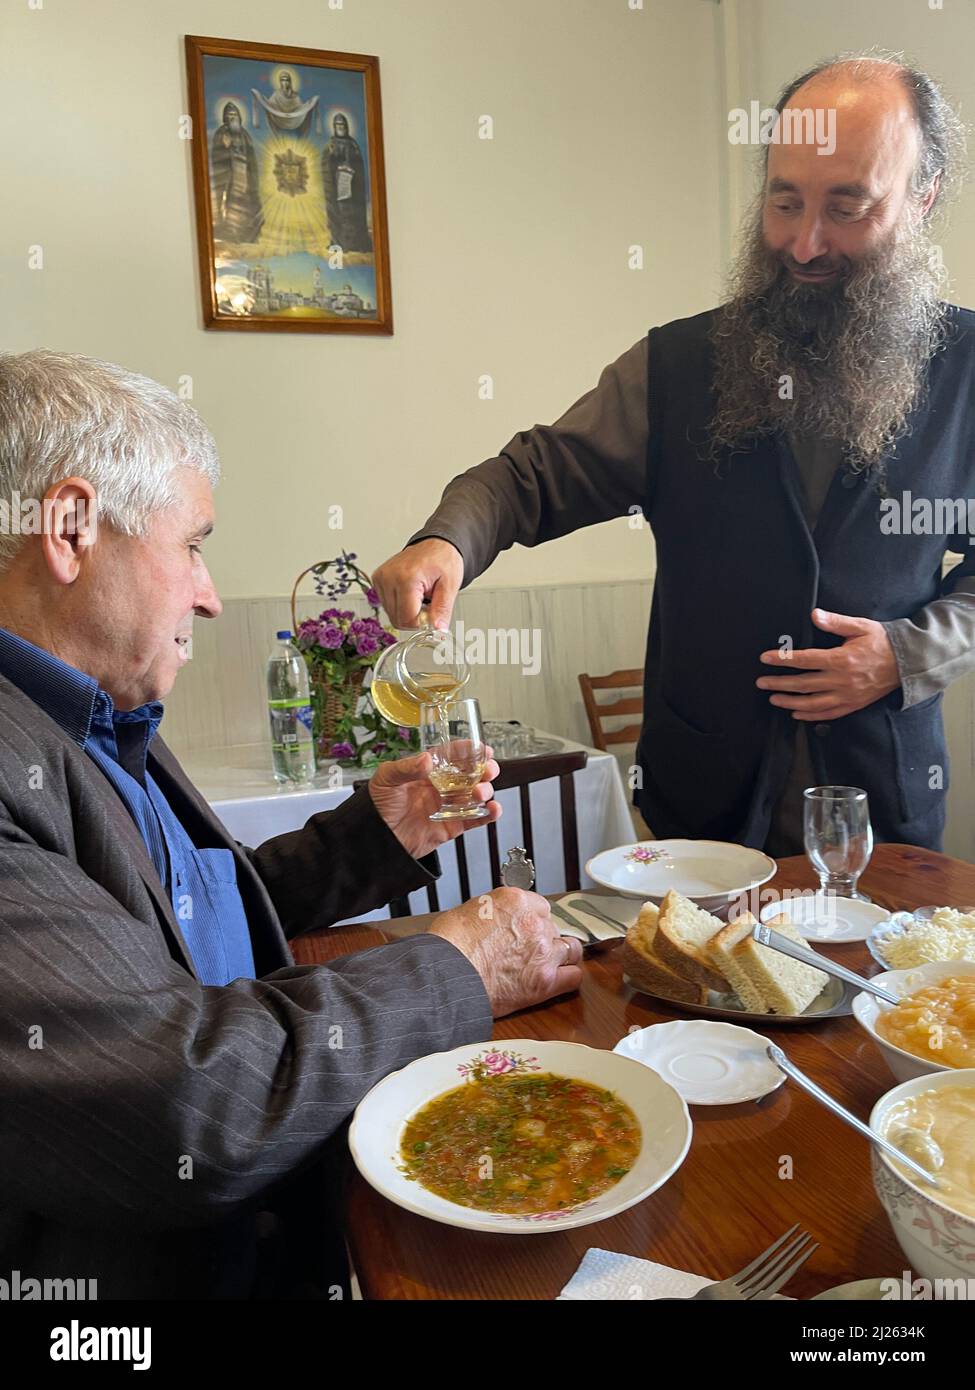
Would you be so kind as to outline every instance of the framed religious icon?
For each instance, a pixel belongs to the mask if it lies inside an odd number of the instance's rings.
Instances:
[[[208,329],[366,333],[392,333],[392,317],[378,57],[187,36],[186,45],[198,244],[204,324]]]

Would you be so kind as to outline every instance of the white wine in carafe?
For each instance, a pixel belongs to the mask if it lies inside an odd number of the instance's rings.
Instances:
[[[391,680],[373,679],[370,689],[373,703],[380,714],[392,723],[401,726],[415,728],[419,726],[421,705],[446,703],[454,697],[464,682],[448,675],[426,675],[416,674],[410,681],[411,688]]]
[[[469,677],[470,672],[462,654],[456,648],[449,634],[425,627],[417,630],[382,653],[373,670],[371,689],[372,700],[380,715],[396,725],[418,729],[420,724],[421,706],[425,704],[443,705],[454,699]]]

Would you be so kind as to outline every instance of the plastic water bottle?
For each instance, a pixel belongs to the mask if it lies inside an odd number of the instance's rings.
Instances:
[[[308,785],[313,781],[316,770],[311,699],[306,661],[292,644],[290,630],[276,632],[277,641],[267,662],[267,692],[271,734],[273,775],[279,784]]]

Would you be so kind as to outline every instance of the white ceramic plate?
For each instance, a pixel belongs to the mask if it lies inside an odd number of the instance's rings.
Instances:
[[[766,1055],[767,1041],[752,1030],[727,1023],[707,1020],[687,1020],[658,1024],[629,1032],[616,1046],[614,1052],[638,1061],[651,1068],[676,1089],[688,1104],[723,1105],[760,1099],[786,1081],[785,1075]]]
[[[866,942],[868,949],[875,960],[886,970],[891,970],[890,961],[884,956],[884,943],[903,937],[915,921],[914,914],[906,911],[892,914],[885,923],[878,923],[868,936]]]
[[[930,920],[939,908],[929,906],[919,908],[912,912],[904,911],[893,914],[887,921],[876,926],[867,939],[867,946],[874,959],[886,970],[891,969],[891,964],[884,954],[884,947],[886,943],[909,934],[915,924]],[[962,912],[971,912],[975,910],[971,908],[958,908]]]
[[[763,923],[779,915],[786,915],[806,940],[838,944],[866,941],[877,926],[890,922],[890,913],[877,905],[859,900],[817,893],[785,898],[778,902],[770,903],[763,908],[760,915]]]
[[[676,1090],[653,1071],[615,1053],[572,1043],[523,1039],[473,1044],[420,1059],[380,1081],[358,1104],[348,1139],[358,1170],[375,1189],[403,1208],[449,1225],[479,1230],[526,1234],[578,1227],[603,1220],[636,1204],[660,1187],[680,1167],[691,1143],[692,1127],[686,1104]],[[603,1194],[573,1207],[540,1214],[518,1215],[490,1212],[458,1205],[427,1190],[400,1170],[400,1138],[409,1119],[428,1102],[469,1080],[474,1066],[491,1075],[520,1069],[571,1077],[609,1089],[635,1113],[642,1130],[642,1148],[631,1170]]]
[[[727,906],[734,899],[767,882],[776,872],[776,862],[762,852],[733,843],[707,840],[671,839],[639,842],[604,851],[588,861],[586,871],[595,883],[624,895],[660,903],[668,891],[674,889],[708,911]]]

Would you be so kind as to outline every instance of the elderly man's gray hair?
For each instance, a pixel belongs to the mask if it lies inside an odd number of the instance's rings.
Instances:
[[[214,439],[196,411],[167,388],[149,378],[95,358],[38,349],[18,355],[0,354],[0,496],[11,508],[13,496],[40,501],[51,484],[72,475],[85,478],[96,490],[98,520],[130,536],[146,535],[154,512],[174,504],[180,495],[173,473],[181,465],[202,472],[215,486],[219,478],[219,462]],[[0,532],[0,571],[6,569],[23,541],[22,535]]]

